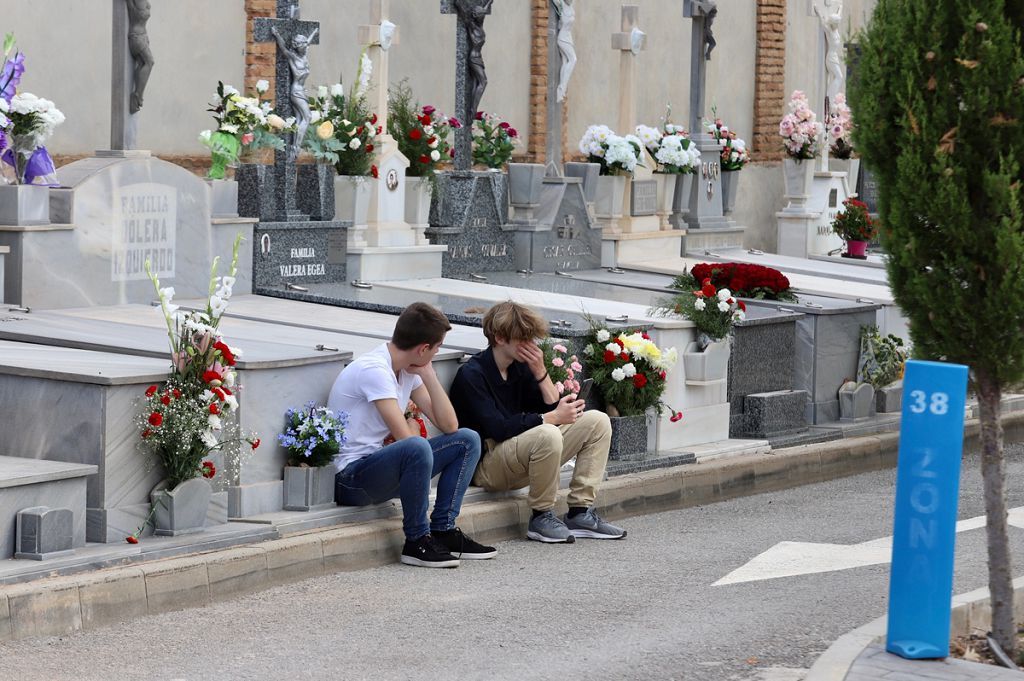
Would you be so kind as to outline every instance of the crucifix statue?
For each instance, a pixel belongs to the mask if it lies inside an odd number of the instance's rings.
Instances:
[[[399,28],[389,20],[389,0],[370,0],[371,12],[371,24],[359,26],[358,40],[361,45],[367,46],[368,55],[374,64],[370,94],[371,109],[378,117],[378,124],[382,129],[382,134],[387,136],[389,64],[389,52],[391,47],[399,44]]]
[[[472,166],[472,123],[487,85],[487,80],[482,52],[486,37],[483,25],[486,15],[491,13],[493,0],[441,0],[441,14],[456,14],[458,19],[456,57],[456,114],[463,126],[456,131],[455,166],[457,170],[469,170]]]
[[[703,136],[702,123],[705,109],[706,65],[716,44],[711,28],[712,23],[717,15],[717,3],[713,0],[684,0],[683,16],[692,19],[691,42],[690,110],[690,133],[693,138]]]
[[[548,39],[548,55],[547,71],[545,155],[546,168],[545,174],[550,177],[561,177],[563,172],[563,109],[569,81],[577,61],[572,31],[575,19],[574,0],[549,0]]]
[[[633,133],[636,125],[636,58],[646,47],[646,34],[638,28],[639,10],[638,5],[622,5],[621,10],[621,32],[612,35],[612,48],[620,51],[620,81],[618,133],[624,135]]]
[[[253,38],[255,42],[275,41],[278,46],[275,69],[275,109],[283,117],[295,116],[297,129],[291,144],[285,151],[275,150],[275,165],[276,189],[275,201],[278,221],[302,220],[306,217],[299,213],[296,204],[296,159],[311,118],[311,113],[304,85],[309,73],[308,46],[318,43],[319,23],[299,20],[297,0],[277,0],[276,18],[256,18],[253,27]]]
[[[113,0],[112,59],[112,86],[111,149],[121,151],[130,150],[135,146],[136,130],[135,115],[142,109],[144,92],[155,61],[151,49],[146,26],[151,14],[150,0]]]

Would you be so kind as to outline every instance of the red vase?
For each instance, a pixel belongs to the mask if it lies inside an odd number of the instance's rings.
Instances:
[[[867,241],[857,240],[847,240],[847,252],[850,257],[866,258],[866,250],[868,243]]]

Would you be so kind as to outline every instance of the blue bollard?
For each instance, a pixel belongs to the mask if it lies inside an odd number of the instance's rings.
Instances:
[[[886,650],[908,659],[945,658],[949,653],[950,621],[960,470],[963,442],[963,429],[968,367],[961,365],[911,360],[906,364],[898,463]]]

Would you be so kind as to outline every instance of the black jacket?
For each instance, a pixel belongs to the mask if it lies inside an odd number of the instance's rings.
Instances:
[[[488,348],[476,354],[460,368],[450,388],[450,398],[457,415],[460,427],[470,428],[478,432],[482,439],[492,439],[501,442],[542,424],[542,414],[554,409],[558,402],[546,405],[536,380],[525,363],[514,361],[507,369],[507,379],[503,379],[496,365],[492,349]]]

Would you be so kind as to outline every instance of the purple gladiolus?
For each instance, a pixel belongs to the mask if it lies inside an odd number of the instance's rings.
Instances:
[[[25,71],[24,63],[25,59],[23,52],[16,52],[14,57],[5,61],[2,70],[0,70],[0,96],[9,103],[13,97],[20,82],[21,78]]]

